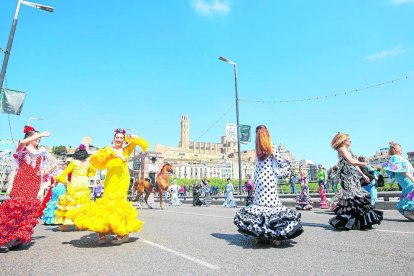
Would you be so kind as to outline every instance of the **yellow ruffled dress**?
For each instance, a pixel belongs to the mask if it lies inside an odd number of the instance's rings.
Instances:
[[[148,149],[148,142],[138,137],[126,138],[127,146],[119,151],[109,146],[99,150],[97,154],[91,155],[90,160],[91,164],[98,169],[107,169],[106,179],[104,185],[104,196],[94,201],[77,210],[73,217],[76,227],[82,230],[88,230],[103,234],[115,234],[120,236],[124,236],[133,232],[137,232],[141,229],[143,222],[137,219],[138,213],[131,203],[127,201],[127,196],[130,180],[130,176],[127,161],[136,145],[140,146],[144,152]]]
[[[56,181],[62,183],[67,184],[67,193],[59,197],[59,199],[55,216],[54,224],[72,225],[75,223],[70,218],[74,211],[75,210],[90,202],[89,177],[95,176],[96,170],[93,166],[91,166],[89,161],[84,162],[77,160],[73,160],[60,176],[56,177]],[[72,172],[71,181],[67,182],[67,175]]]

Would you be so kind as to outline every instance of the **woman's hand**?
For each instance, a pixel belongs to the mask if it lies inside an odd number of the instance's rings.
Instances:
[[[362,177],[366,183],[370,183],[370,180],[368,176],[364,175],[362,175]]]
[[[51,132],[47,131],[45,131],[41,133],[40,136],[41,137],[47,137],[51,135]]]

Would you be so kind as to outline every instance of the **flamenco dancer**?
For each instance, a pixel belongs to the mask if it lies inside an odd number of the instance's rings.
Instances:
[[[300,179],[301,187],[301,191],[299,195],[296,199],[296,210],[312,210],[313,208],[312,202],[312,198],[310,197],[309,192],[308,179],[306,170],[299,168],[301,178]]]
[[[67,231],[72,228],[74,224],[70,217],[75,210],[90,202],[89,178],[95,175],[97,169],[90,165],[89,159],[89,155],[86,149],[85,145],[81,144],[75,151],[74,156],[74,160],[69,163],[69,164],[62,174],[56,177],[56,181],[67,184],[67,194],[60,196],[57,205],[57,209],[55,213],[55,217],[54,224],[63,224],[57,229],[61,231]],[[68,180],[68,175],[71,174],[70,183]]]
[[[400,200],[397,205],[397,210],[405,217],[411,221],[414,221],[414,176],[413,178],[414,171],[413,167],[407,159],[402,156],[402,149],[399,143],[394,142],[390,142],[389,154],[390,156],[389,160],[383,164],[383,168],[386,170],[390,177],[395,178],[398,182],[398,183],[402,188],[402,196]]]
[[[277,190],[277,178],[283,178],[289,176],[290,172],[290,166],[288,162],[283,159],[272,143],[270,135],[265,125],[259,125],[256,129],[256,164],[254,182],[256,192],[253,200],[253,204],[242,209],[236,213],[234,220],[239,232],[245,235],[249,235],[255,237],[256,242],[261,241],[268,241],[275,245],[281,245],[281,240],[288,239],[292,239],[300,235],[304,231],[300,222],[300,214],[295,211],[283,206],[279,200]]]
[[[113,244],[121,244],[129,241],[129,234],[133,232],[137,232],[141,229],[143,222],[137,219],[138,213],[131,203],[127,201],[127,195],[130,181],[130,177],[127,160],[137,145],[141,147],[144,152],[148,149],[148,143],[143,139],[133,135],[126,135],[125,129],[116,129],[113,141],[113,147],[109,146],[99,150],[98,153],[91,156],[90,161],[91,165],[98,169],[107,169],[107,173],[104,185],[105,192],[102,198],[99,198],[94,202],[87,204],[76,211],[72,217],[76,227],[82,230],[90,230],[98,233],[99,237],[98,243],[102,244],[106,243],[106,235],[114,234],[117,236],[110,242]],[[129,144],[123,148],[125,142]]]
[[[362,175],[363,179],[368,182],[369,178],[363,174],[359,166],[365,166],[369,164],[357,161],[356,156],[350,151],[351,140],[349,135],[344,133],[339,133],[332,138],[331,146],[338,152],[339,160],[338,164],[339,174],[339,178],[342,188],[342,195],[338,202],[337,206],[334,210],[336,217],[330,219],[329,222],[332,226],[338,229],[350,230],[355,229],[363,230],[366,229],[371,229],[373,224],[380,224],[383,218],[383,212],[374,209],[374,206],[371,205],[369,194],[360,187],[359,175]]]
[[[42,179],[45,180],[58,173],[59,168],[57,160],[47,152],[45,148],[38,148],[41,138],[50,136],[50,132],[47,131],[40,133],[30,126],[25,126],[24,131],[24,139],[20,141],[14,156],[18,164],[18,168],[10,195],[10,199],[0,205],[0,252],[4,253],[9,251],[9,249],[25,244],[31,243],[31,236],[34,228],[38,222],[38,217],[41,206],[41,201],[36,198],[39,191]]]

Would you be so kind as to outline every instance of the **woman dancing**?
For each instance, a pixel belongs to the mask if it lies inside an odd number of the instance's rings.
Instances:
[[[126,135],[125,130],[116,128],[113,143],[113,147],[109,146],[99,150],[98,153],[91,156],[90,161],[91,165],[98,169],[107,169],[107,173],[104,185],[105,192],[102,198],[98,198],[95,202],[92,202],[77,210],[71,218],[79,229],[85,229],[97,232],[99,236],[98,244],[102,244],[106,243],[106,235],[114,234],[117,236],[110,242],[113,244],[121,244],[129,241],[129,234],[133,232],[137,232],[141,229],[143,222],[137,219],[138,213],[131,203],[127,201],[127,195],[130,181],[130,177],[127,160],[137,145],[141,147],[144,152],[148,149],[148,143],[141,138],[131,135]],[[125,142],[129,144],[123,148]]]
[[[58,173],[59,168],[57,160],[47,152],[45,148],[38,148],[41,138],[50,136],[50,132],[47,131],[40,133],[30,126],[25,126],[24,131],[24,139],[20,141],[14,156],[18,164],[18,168],[10,195],[10,199],[0,205],[0,252],[4,253],[9,251],[9,249],[24,244],[29,244],[31,241],[31,236],[34,228],[38,222],[38,217],[41,206],[41,202],[37,198],[42,179],[46,181],[52,176]]]
[[[275,245],[280,245],[282,239],[292,239],[300,235],[304,231],[300,222],[300,214],[295,211],[283,206],[279,200],[277,190],[277,179],[288,177],[290,173],[290,166],[288,162],[282,158],[280,154],[272,144],[269,132],[263,124],[256,128],[256,167],[254,179],[255,191],[256,191],[252,205],[245,207],[236,213],[234,221],[240,233],[255,237],[257,241],[262,240],[269,241]]]
[[[397,205],[398,211],[405,217],[411,221],[414,221],[414,170],[412,165],[407,159],[402,156],[402,149],[399,143],[394,142],[390,142],[389,154],[390,156],[389,160],[383,164],[383,167],[391,177],[396,179],[398,183],[402,188],[402,196],[400,200]]]
[[[86,149],[85,145],[81,144],[75,151],[74,156],[74,160],[70,162],[66,169],[56,179],[58,182],[67,184],[67,194],[60,196],[55,214],[55,219],[54,224],[63,224],[59,228],[60,231],[68,231],[74,224],[70,217],[76,211],[73,209],[77,209],[90,202],[89,178],[95,175],[97,169],[90,165],[89,159],[89,155]],[[70,173],[71,177],[70,181],[67,180]]]
[[[339,174],[339,178],[342,188],[342,195],[334,211],[336,213],[336,217],[330,219],[329,222],[334,228],[347,230],[358,229],[362,230],[372,228],[372,224],[380,224],[383,218],[383,213],[374,209],[374,206],[371,205],[369,194],[360,187],[359,175],[362,175],[363,179],[368,182],[369,178],[363,174],[359,166],[366,166],[367,163],[357,161],[356,156],[350,151],[351,140],[349,135],[344,133],[339,133],[332,138],[331,146],[338,152],[339,160],[338,164]]]
[[[312,198],[310,197],[309,192],[308,179],[306,170],[299,168],[301,178],[300,179],[301,187],[301,191],[299,195],[296,199],[296,210],[312,210],[313,208],[312,202]]]

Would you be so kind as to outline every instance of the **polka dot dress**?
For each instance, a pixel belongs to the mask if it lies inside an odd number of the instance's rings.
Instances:
[[[253,204],[238,211],[235,216],[234,221],[240,232],[251,236],[273,240],[290,239],[295,237],[304,232],[300,223],[300,214],[282,205],[279,199],[277,191],[277,179],[290,176],[290,164],[285,160],[281,156],[273,146],[273,152],[269,157],[262,161],[256,158],[256,167],[254,180],[255,190],[255,196],[253,200]]]
[[[0,245],[3,245],[11,243],[16,240],[19,240],[24,243],[30,242],[33,229],[36,225],[38,220],[38,213],[41,207],[41,202],[36,198],[41,184],[40,172],[41,156],[34,157],[33,162],[28,163],[27,161],[30,157],[25,154],[31,154],[24,150],[14,155],[19,163],[19,168],[13,182],[13,187],[10,195],[10,199],[0,205]]]

